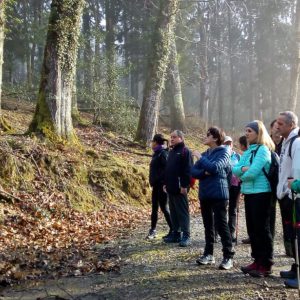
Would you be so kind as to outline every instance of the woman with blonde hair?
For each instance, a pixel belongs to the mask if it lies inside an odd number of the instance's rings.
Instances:
[[[254,262],[240,269],[245,273],[255,277],[262,277],[270,275],[273,262],[273,240],[270,228],[271,198],[272,197],[270,184],[263,170],[268,173],[271,162],[271,151],[274,151],[275,146],[264,125],[261,121],[255,120],[246,125],[245,132],[246,137],[250,147],[244,152],[238,164],[233,167],[233,173],[240,178],[242,182],[241,189],[241,193],[244,194],[247,231],[248,231],[250,239],[252,254]]]

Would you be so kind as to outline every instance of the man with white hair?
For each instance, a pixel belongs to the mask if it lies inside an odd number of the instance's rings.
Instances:
[[[279,178],[277,189],[277,196],[279,200],[282,218],[284,226],[284,233],[291,243],[294,259],[296,254],[294,245],[295,239],[294,230],[297,230],[298,243],[300,240],[299,230],[293,228],[293,204],[291,190],[288,185],[288,178],[300,179],[300,143],[298,121],[298,117],[291,111],[280,112],[276,121],[278,130],[284,139],[280,155]],[[294,263],[289,271],[281,271],[280,274],[281,278],[286,278],[285,285],[292,288],[298,288],[297,273],[297,265]],[[295,205],[297,220],[296,219],[297,225],[300,224],[299,214],[300,216],[300,195],[298,194],[295,198]],[[299,244],[297,249],[300,249]]]

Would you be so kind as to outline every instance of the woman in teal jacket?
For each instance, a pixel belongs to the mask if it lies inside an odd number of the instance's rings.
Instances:
[[[233,167],[233,173],[242,180],[241,191],[244,195],[247,230],[249,234],[251,245],[252,255],[254,262],[240,269],[246,274],[247,273],[254,277],[261,277],[270,275],[273,262],[273,240],[270,229],[271,190],[270,184],[263,171],[263,167],[268,172],[271,161],[271,154],[270,150],[274,150],[275,146],[264,125],[261,121],[257,120],[249,123],[246,127],[246,137],[250,147],[244,152],[238,164]]]

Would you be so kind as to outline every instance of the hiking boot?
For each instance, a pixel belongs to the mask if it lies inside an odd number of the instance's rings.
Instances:
[[[290,279],[296,278],[297,276],[296,264],[292,264],[291,269],[287,271],[280,271],[280,276],[281,278]]]
[[[202,265],[210,265],[215,263],[215,259],[213,255],[207,254],[209,255],[203,255],[201,256],[196,260],[197,264]]]
[[[219,264],[219,269],[222,270],[228,270],[232,268],[233,266],[233,262],[232,258],[223,258],[223,259],[220,265]]]
[[[183,236],[180,242],[179,241],[179,246],[182,247],[186,247],[191,245],[191,241],[189,236],[185,235],[183,235]]]
[[[289,279],[285,281],[284,282],[285,286],[289,288],[298,289],[298,282],[297,278],[292,278],[294,279]]]
[[[253,277],[265,277],[269,276],[272,272],[271,270],[271,266],[267,267],[266,266],[258,265],[258,267],[254,270],[249,271],[248,274]]]
[[[258,266],[258,265],[254,260],[254,262],[248,265],[243,267],[242,265],[241,270],[244,274],[248,274],[250,271],[256,270]]]
[[[242,243],[245,244],[251,244],[250,239],[249,237],[245,239],[242,239]]]
[[[155,238],[156,238],[157,235],[156,230],[153,230],[151,229],[146,237],[147,240],[151,240]]]
[[[181,241],[181,237],[180,232],[172,232],[168,238],[167,236],[164,240],[165,243],[179,243]]]

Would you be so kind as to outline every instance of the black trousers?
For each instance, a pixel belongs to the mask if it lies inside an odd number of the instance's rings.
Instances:
[[[286,253],[291,254],[291,253],[293,246],[293,235],[294,233],[292,223],[293,213],[292,215],[293,209],[293,203],[291,199],[287,196],[286,195],[283,199],[279,200],[279,204],[281,213],[282,224],[283,228],[283,236]]]
[[[234,254],[232,247],[232,240],[228,224],[227,217],[227,213],[228,201],[217,201],[214,199],[206,199],[204,200],[200,200],[201,212],[203,220],[205,231],[205,246],[204,255],[213,255],[214,247],[214,229],[215,227],[221,238],[223,249],[222,248],[224,258],[232,258]]]
[[[172,230],[172,226],[169,208],[168,207],[167,195],[163,190],[163,185],[156,185],[158,186],[153,186],[152,193],[152,203],[151,224],[151,230],[155,230],[156,228],[157,223],[158,219],[158,212],[159,206],[165,218],[170,230]]]
[[[187,195],[179,194],[168,194],[169,200],[169,205],[171,217],[172,224],[172,228],[174,232],[183,232],[183,235],[189,237],[190,235],[190,222],[189,207]]]
[[[240,186],[231,186],[229,190],[229,200],[228,219],[228,224],[229,228],[232,238],[234,238],[234,235],[236,231],[237,211],[237,207],[240,195]]]
[[[273,262],[273,240],[270,228],[271,199],[271,193],[259,193],[255,194],[245,194],[245,201],[246,223],[248,232],[250,239],[251,244],[252,256],[256,262],[266,267],[272,266]]]

